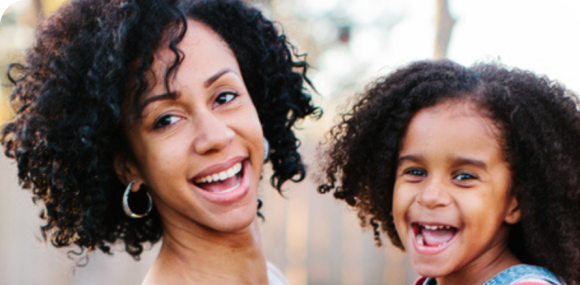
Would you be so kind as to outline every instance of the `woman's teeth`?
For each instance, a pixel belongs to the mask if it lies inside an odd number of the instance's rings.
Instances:
[[[241,162],[238,162],[229,169],[216,173],[199,178],[194,181],[196,183],[210,183],[219,181],[223,181],[236,175],[241,171],[242,167],[242,166]]]

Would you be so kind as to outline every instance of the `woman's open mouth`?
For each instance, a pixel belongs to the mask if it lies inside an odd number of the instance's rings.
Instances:
[[[416,244],[422,247],[436,248],[440,248],[446,246],[456,235],[458,231],[458,228],[452,226],[444,225],[429,225],[418,223],[413,223],[412,226],[414,234]]]
[[[228,193],[234,190],[239,187],[242,179],[242,163],[238,162],[228,169],[223,171],[202,177],[195,179],[194,184],[198,187],[204,190],[214,193],[219,194],[223,194]]]

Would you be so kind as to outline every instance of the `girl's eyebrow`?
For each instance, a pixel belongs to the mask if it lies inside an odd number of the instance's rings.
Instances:
[[[487,165],[484,161],[475,159],[468,158],[457,156],[455,156],[450,159],[454,164],[459,165],[473,165],[482,169],[487,170]],[[397,166],[399,166],[406,161],[416,162],[420,162],[424,160],[424,157],[421,155],[417,155],[412,154],[408,155],[402,156],[398,159]]]
[[[480,160],[462,157],[454,157],[451,159],[455,164],[460,165],[472,165],[480,168],[484,170],[487,170],[487,165],[484,161]]]
[[[406,161],[419,162],[423,160],[423,156],[421,155],[417,155],[409,154],[411,155],[407,155],[399,157],[397,164],[397,166],[399,166]]]

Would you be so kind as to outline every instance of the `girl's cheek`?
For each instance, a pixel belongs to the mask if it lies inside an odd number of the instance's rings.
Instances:
[[[404,242],[405,238],[406,232],[404,228],[406,227],[405,218],[405,214],[403,210],[402,212],[402,198],[400,195],[399,191],[395,190],[394,193],[393,200],[392,213],[395,226],[395,230],[396,229],[400,239]]]

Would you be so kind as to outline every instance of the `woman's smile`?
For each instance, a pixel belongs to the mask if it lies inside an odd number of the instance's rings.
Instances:
[[[156,72],[156,84],[144,96],[142,104],[143,118],[137,128],[128,128],[130,142],[134,152],[136,175],[150,191],[156,206],[162,218],[191,229],[192,224],[199,224],[203,228],[223,232],[239,230],[248,227],[256,217],[257,201],[257,190],[263,163],[263,137],[261,124],[249,93],[246,88],[237,60],[228,45],[216,33],[203,23],[189,20],[187,33],[177,47],[184,52],[185,57],[167,90],[163,80],[164,72]],[[168,48],[157,51],[153,67],[155,71],[164,71],[175,57],[173,51]]]
[[[243,157],[237,157],[223,164],[211,166],[191,180],[195,190],[199,192],[206,199],[214,203],[223,204],[233,203],[243,198],[248,193],[249,187],[249,180],[246,172],[248,163],[248,160]]]

